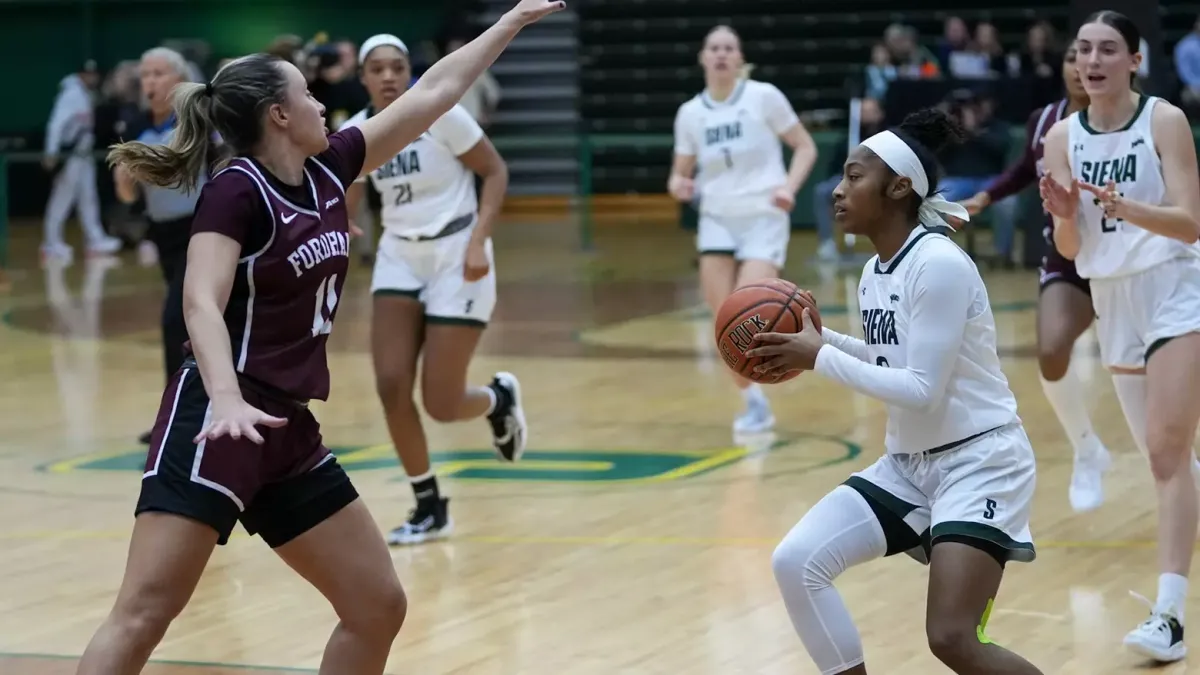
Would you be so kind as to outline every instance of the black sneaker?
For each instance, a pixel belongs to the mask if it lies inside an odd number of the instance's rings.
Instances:
[[[496,394],[496,404],[488,419],[492,428],[494,448],[502,460],[513,462],[519,460],[526,447],[528,428],[521,403],[520,385],[515,375],[507,372],[501,372],[496,374],[490,386]]]
[[[389,545],[409,545],[422,543],[448,536],[453,528],[453,522],[448,513],[448,497],[435,500],[420,501],[410,513],[408,521],[388,534],[387,541]]]

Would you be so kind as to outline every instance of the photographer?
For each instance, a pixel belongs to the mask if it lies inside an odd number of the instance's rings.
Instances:
[[[976,195],[1004,170],[1011,145],[1009,130],[1005,124],[993,118],[991,101],[967,89],[953,91],[941,106],[958,121],[969,136],[962,144],[947,149],[940,158],[945,176],[940,183],[945,198],[952,201],[961,201]],[[996,264],[1005,268],[1015,267],[1012,258],[1015,220],[1018,202],[1014,195],[990,206],[991,211]]]

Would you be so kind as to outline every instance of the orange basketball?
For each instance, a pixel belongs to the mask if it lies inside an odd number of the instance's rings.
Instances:
[[[736,373],[754,381],[769,384],[788,381],[804,371],[796,370],[777,375],[755,373],[753,369],[763,361],[762,357],[746,358],[745,352],[755,347],[753,335],[763,332],[796,333],[801,329],[801,312],[807,307],[815,327],[820,330],[821,323],[816,304],[811,293],[786,280],[771,279],[752,283],[736,290],[725,300],[716,316],[715,335],[718,350],[725,364]]]

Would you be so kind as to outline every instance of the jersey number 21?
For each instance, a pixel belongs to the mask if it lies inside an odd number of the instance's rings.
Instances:
[[[411,203],[413,199],[413,191],[410,183],[403,183],[394,186],[395,193],[395,198],[394,205],[397,206],[405,205]]]

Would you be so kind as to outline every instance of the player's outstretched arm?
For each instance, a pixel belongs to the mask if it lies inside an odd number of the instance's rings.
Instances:
[[[391,159],[428,129],[440,117],[451,109],[480,75],[488,69],[522,28],[566,7],[564,0],[521,0],[513,9],[503,15],[492,27],[458,50],[444,57],[430,68],[411,89],[381,112],[367,120],[360,126],[366,146],[362,175],[369,173]]]

